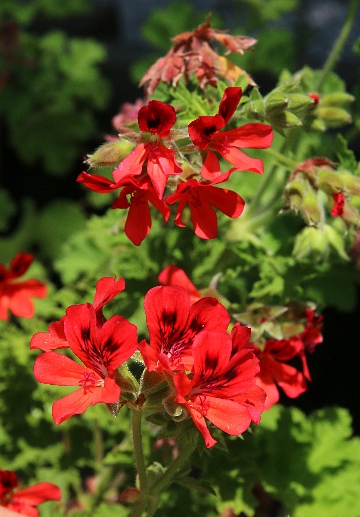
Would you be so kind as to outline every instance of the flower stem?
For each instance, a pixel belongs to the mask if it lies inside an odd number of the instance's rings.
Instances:
[[[132,428],[134,449],[135,459],[139,481],[139,487],[141,492],[145,494],[147,491],[148,485],[147,478],[146,469],[143,450],[142,437],[142,411],[138,410],[133,410],[132,415]]]
[[[355,17],[356,11],[358,4],[359,0],[351,0],[351,1],[347,17],[339,35],[323,67],[322,72],[316,84],[315,89],[316,91],[320,90],[328,75],[332,71],[336,64],[339,58],[350,33]]]

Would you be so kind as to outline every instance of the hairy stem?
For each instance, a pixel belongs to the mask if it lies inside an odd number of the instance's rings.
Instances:
[[[132,428],[134,449],[135,459],[139,481],[139,488],[142,493],[146,493],[148,486],[147,478],[146,469],[143,450],[142,437],[142,412],[138,410],[133,410],[132,415]]]

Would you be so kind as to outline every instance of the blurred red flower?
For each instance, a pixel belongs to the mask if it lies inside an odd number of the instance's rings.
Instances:
[[[44,298],[47,293],[47,288],[45,284],[39,280],[31,279],[20,282],[14,281],[26,273],[35,257],[31,254],[27,254],[20,252],[14,257],[8,269],[4,264],[0,264],[0,319],[5,320],[9,319],[8,311],[11,311],[14,315],[19,317],[30,318],[34,316],[34,305],[31,297],[40,298]]]
[[[47,501],[56,501],[61,499],[61,493],[59,488],[54,484],[46,482],[39,483],[31,487],[19,490],[17,490],[18,480],[15,472],[11,471],[3,470],[0,467],[0,506],[29,517],[36,517],[40,514],[35,506]]]

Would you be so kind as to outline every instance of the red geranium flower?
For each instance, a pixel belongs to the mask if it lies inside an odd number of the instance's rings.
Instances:
[[[190,303],[194,303],[202,297],[200,293],[192,282],[186,274],[184,270],[179,267],[175,265],[167,265],[161,272],[158,277],[159,284],[170,286],[175,286],[175,285],[183,287],[187,291],[190,296]]]
[[[124,290],[125,286],[125,281],[121,278],[116,281],[116,277],[104,277],[97,282],[93,305],[96,314],[97,326],[100,327],[104,324],[106,320],[101,309],[108,303],[118,294]],[[69,346],[66,339],[64,328],[64,322],[66,315],[58,321],[51,323],[48,329],[48,333],[44,332],[37,332],[32,338],[30,344],[30,349],[40,349],[46,352],[61,348],[68,348]]]
[[[264,391],[256,385],[255,377],[259,370],[259,364],[249,343],[250,335],[250,329],[236,324],[232,332],[231,338],[225,331],[205,331],[196,335],[192,346],[193,364],[192,372],[190,377],[184,372],[175,372],[173,379],[177,394],[174,400],[188,409],[196,426],[202,434],[205,440],[206,447],[212,447],[216,442],[209,432],[205,421],[205,417],[217,427],[231,435],[238,435],[244,432],[249,426],[251,422],[259,423],[260,415],[263,410],[265,395]]]
[[[179,201],[175,218],[175,224],[180,227],[185,227],[182,218],[182,213],[187,203],[190,209],[192,221],[195,233],[199,237],[203,239],[211,239],[217,237],[218,227],[216,213],[212,207],[216,208],[231,218],[235,218],[240,216],[244,208],[244,200],[236,193],[227,189],[220,189],[214,186],[227,180],[230,174],[235,169],[232,169],[226,173],[216,177],[212,182],[200,182],[195,179],[191,179],[185,182],[178,184],[176,192],[168,196],[165,200],[170,204]]]
[[[281,387],[287,396],[294,399],[307,390],[307,382],[310,378],[304,352],[304,344],[298,336],[293,338],[280,340],[272,339],[267,340],[263,351],[255,345],[253,345],[256,354],[260,360],[260,372],[257,377],[257,383],[266,393],[265,409],[268,409],[279,401],[279,392],[277,386]],[[303,363],[304,372],[302,373],[292,366],[283,362],[292,360],[296,355],[300,356]]]
[[[9,319],[8,311],[10,310],[14,315],[19,317],[30,318],[34,316],[34,305],[31,299],[32,297],[43,298],[47,295],[47,288],[44,283],[34,279],[26,280],[22,282],[14,282],[14,280],[25,274],[29,268],[34,258],[33,254],[27,254],[20,252],[14,257],[8,269],[4,264],[0,264],[0,319],[5,320]]]
[[[112,204],[112,208],[129,208],[129,210],[124,229],[127,236],[135,245],[140,245],[150,231],[152,224],[151,214],[149,204],[150,203],[161,213],[165,221],[168,221],[170,214],[170,210],[163,199],[159,199],[158,194],[147,180],[140,182],[133,178],[128,178],[130,185],[124,186],[118,199]]]
[[[117,368],[132,356],[137,347],[137,328],[122,317],[114,315],[100,327],[98,325],[94,306],[88,303],[81,305],[76,305],[68,308],[64,320],[64,335],[69,346],[76,356],[83,362],[85,366],[79,364],[64,355],[54,352],[45,352],[35,360],[34,373],[36,380],[43,383],[67,386],[81,386],[78,390],[60,399],[53,404],[53,417],[56,425],[75,414],[82,414],[90,404],[94,405],[98,403],[115,403],[119,401],[120,395],[120,388],[116,382]]]
[[[18,483],[17,477],[15,472],[0,469],[0,506],[29,517],[38,517],[39,511],[34,507],[44,502],[61,499],[61,493],[59,488],[54,484],[45,482],[39,483],[31,487],[19,490],[16,490]]]
[[[221,174],[220,164],[216,152],[233,165],[237,169],[241,171],[250,171],[258,173],[263,173],[263,162],[259,159],[251,158],[237,148],[238,147],[260,149],[267,148],[271,145],[273,138],[273,131],[270,125],[255,123],[247,124],[241,127],[227,131],[220,131],[229,121],[233,115],[240,101],[242,95],[242,91],[240,87],[227,87],[219,106],[218,114],[211,116],[201,116],[189,124],[188,129],[190,137],[195,145],[200,149],[207,152],[201,171],[202,176],[206,179],[213,179]]]
[[[176,121],[176,116],[175,109],[171,106],[156,100],[151,100],[148,104],[140,109],[138,115],[138,122],[140,131],[150,133],[153,135],[149,141],[141,143],[125,158],[113,172],[114,181],[118,183],[126,177],[140,175],[145,168],[147,174],[150,179],[159,199],[162,199],[168,176],[179,174],[183,171],[176,160],[174,151],[165,147],[160,140],[168,136],[172,127]]]
[[[158,286],[149,290],[145,297],[144,304],[150,339],[150,345],[144,341],[139,344],[139,349],[143,356],[146,366],[149,371],[157,369],[173,370],[182,369],[191,370],[193,361],[192,354],[192,345],[196,335],[205,330],[226,330],[230,322],[230,318],[225,308],[214,298],[208,297],[202,298],[191,305],[189,295],[181,286]]]

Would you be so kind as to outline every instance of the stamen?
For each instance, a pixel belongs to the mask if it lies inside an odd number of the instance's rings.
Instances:
[[[85,395],[88,391],[92,392],[96,387],[103,387],[104,385],[104,380],[102,379],[96,379],[96,375],[95,372],[90,372],[86,371],[83,373],[84,379],[78,380],[78,384],[83,387],[84,393]]]

